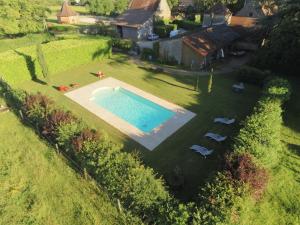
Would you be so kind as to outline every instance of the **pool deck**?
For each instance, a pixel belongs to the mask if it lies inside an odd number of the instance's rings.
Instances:
[[[196,114],[183,108],[179,106],[157,97],[151,94],[141,90],[133,86],[113,78],[110,77],[91,84],[67,93],[64,95],[66,96],[82,106],[106,122],[131,138],[149,150],[153,150],[165,140],[169,137],[193,118],[197,115]],[[96,90],[105,87],[110,87],[112,88],[121,87],[155,103],[174,112],[176,114],[167,121],[158,127],[153,130],[149,133],[144,132],[103,108],[95,104],[91,99]]]

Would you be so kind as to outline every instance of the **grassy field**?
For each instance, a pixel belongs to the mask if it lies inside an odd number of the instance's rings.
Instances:
[[[21,124],[14,114],[10,112],[0,113],[0,119],[1,123],[0,130],[0,206],[0,224],[6,225],[11,224],[41,224],[48,225],[60,224],[64,225],[68,224],[72,225],[91,224],[127,224],[124,220],[124,216],[118,212],[116,206],[111,203],[107,196],[92,183],[82,178],[68,166],[66,162],[53,151],[55,150],[39,139],[33,131]],[[4,103],[0,98],[0,104]]]
[[[208,77],[200,77],[200,92],[194,91],[195,81],[193,77],[174,76],[161,73],[155,73],[144,68],[139,67],[122,55],[116,55],[112,59],[96,62],[57,74],[50,76],[54,86],[63,85],[68,85],[75,82],[82,86],[94,82],[99,79],[93,74],[101,69],[108,76],[114,77],[176,104],[180,105],[198,114],[195,118],[163,143],[154,151],[150,152],[123,134],[77,104],[68,99],[61,93],[51,86],[44,85],[30,81],[19,85],[18,87],[31,91],[41,91],[53,97],[59,105],[68,109],[79,116],[91,126],[100,130],[104,130],[115,142],[124,143],[124,151],[138,152],[145,164],[155,169],[158,174],[163,176],[167,180],[177,165],[181,168],[185,178],[184,189],[175,194],[182,199],[189,199],[197,194],[199,185],[203,183],[210,173],[214,171],[220,166],[220,157],[225,150],[229,148],[230,144],[230,139],[226,142],[222,144],[217,144],[202,137],[206,132],[210,131],[233,137],[239,129],[239,121],[243,120],[246,115],[250,113],[260,93],[258,88],[250,86],[246,86],[246,92],[242,94],[236,94],[231,91],[231,86],[235,81],[234,77],[229,75],[215,76],[213,84],[213,91],[210,95],[207,92]],[[200,144],[215,149],[215,153],[210,158],[205,159],[189,150],[189,147],[194,144]],[[214,124],[213,119],[217,116],[225,116],[237,118],[238,123],[232,126],[225,126]]]

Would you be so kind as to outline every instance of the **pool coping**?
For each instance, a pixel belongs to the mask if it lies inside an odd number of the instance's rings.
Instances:
[[[64,94],[69,98],[100,118],[106,122],[134,140],[146,148],[151,151],[153,150],[174,133],[196,116],[196,114],[177,105],[157,97],[151,94],[119,80],[110,77],[101,80]],[[93,94],[98,88],[109,87],[114,88],[121,87],[138,95],[176,113],[167,121],[158,127],[153,130],[149,133],[145,133],[134,126],[127,122],[105,109],[97,105],[89,99],[93,98]]]

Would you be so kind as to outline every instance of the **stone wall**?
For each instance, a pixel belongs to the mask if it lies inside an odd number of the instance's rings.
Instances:
[[[166,61],[172,61],[176,60],[178,64],[181,64],[182,60],[182,38],[177,38],[175,39],[171,39],[160,41],[159,46],[159,56],[161,60]]]

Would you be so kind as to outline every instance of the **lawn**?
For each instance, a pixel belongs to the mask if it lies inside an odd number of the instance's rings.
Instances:
[[[194,77],[186,76],[176,76],[160,73],[156,73],[145,68],[140,67],[123,55],[116,55],[111,59],[92,63],[58,74],[51,75],[53,86],[64,85],[68,85],[75,82],[82,86],[99,80],[94,74],[101,69],[107,75],[123,81],[164,99],[179,105],[193,112],[198,113],[196,117],[164,142],[157,148],[151,152],[136,143],[114,128],[72,101],[67,98],[53,87],[44,85],[30,81],[17,86],[28,91],[39,91],[53,97],[59,105],[68,109],[80,117],[90,125],[95,128],[104,131],[116,142],[124,144],[124,151],[137,152],[145,164],[155,169],[158,174],[163,176],[167,180],[172,173],[175,167],[180,167],[185,178],[185,184],[183,190],[176,193],[176,196],[184,200],[188,200],[194,197],[198,191],[198,187],[203,183],[210,173],[216,170],[220,166],[220,159],[225,150],[229,149],[231,143],[230,138],[234,137],[239,128],[239,122],[244,119],[246,115],[250,113],[260,94],[260,90],[256,87],[247,85],[245,93],[241,94],[236,94],[231,91],[231,85],[236,81],[233,75],[219,75],[214,77],[213,90],[211,94],[207,94],[207,89],[208,77],[200,77],[199,87],[201,88],[199,92],[193,91],[196,81]],[[215,149],[215,153],[207,159],[205,159],[189,150],[189,147],[194,144],[200,144]],[[204,138],[203,135],[209,131],[216,132],[230,137],[224,144],[217,144]],[[217,116],[225,116],[237,118],[238,123],[232,126],[225,126],[214,124],[212,119]]]
[[[4,113],[0,113],[0,119],[1,123],[0,130],[0,206],[0,224],[42,224],[47,225],[60,224],[64,225],[68,224],[73,225],[78,224],[127,224],[124,220],[124,214],[120,214],[117,209],[108,198],[106,194],[93,183],[82,178],[68,164],[68,163],[55,153],[54,149],[50,147],[35,134],[31,128],[25,127],[11,111]],[[0,104],[4,103],[0,98]]]

